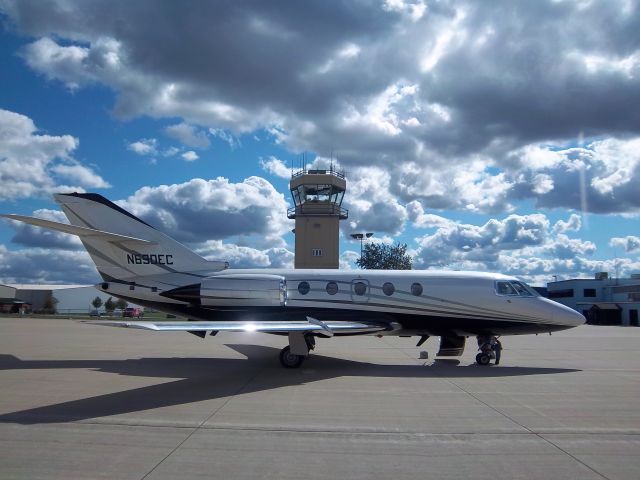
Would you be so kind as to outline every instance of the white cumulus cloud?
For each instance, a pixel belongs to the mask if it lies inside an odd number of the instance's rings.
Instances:
[[[640,252],[640,237],[634,236],[627,236],[622,238],[620,237],[615,237],[610,240],[609,244],[613,247],[618,248],[622,248],[625,252],[629,253],[633,253]]]
[[[184,160],[188,162],[192,162],[198,159],[199,159],[199,157],[196,152],[192,151],[186,151],[188,152],[184,152],[181,156]]]
[[[0,108],[0,181],[3,186],[0,192],[0,200],[9,200],[32,197],[39,197],[58,191],[84,191],[84,187],[93,188],[107,188],[111,186],[95,171],[72,157],[73,152],[78,146],[79,140],[69,135],[55,136],[39,133],[33,121],[26,116]]]
[[[206,132],[182,121],[181,123],[169,126],[165,128],[166,134],[173,138],[178,140],[185,145],[190,147],[204,149],[210,147],[210,142]]]
[[[291,169],[286,166],[285,162],[271,155],[268,159],[260,159],[260,165],[262,169],[273,175],[278,177],[287,179],[291,177]]]
[[[153,138],[144,138],[131,143],[127,146],[128,150],[129,150],[139,155],[145,156],[158,154],[157,145],[157,139]]]
[[[182,184],[162,185],[155,187],[144,187],[124,201],[118,202],[122,207],[131,212],[175,238],[196,244],[212,240],[220,240],[232,237],[240,238],[251,237],[256,245],[262,243],[268,248],[285,246],[282,236],[292,228],[286,214],[288,205],[283,195],[277,191],[268,181],[259,177],[250,177],[239,183],[233,183],[222,177],[208,180],[196,178]]]

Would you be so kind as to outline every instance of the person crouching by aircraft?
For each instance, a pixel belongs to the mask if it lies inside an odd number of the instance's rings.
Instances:
[[[494,351],[495,355],[495,365],[499,365],[500,361],[502,348],[503,348],[501,343],[498,338],[494,336],[494,337],[491,338],[491,349]]]

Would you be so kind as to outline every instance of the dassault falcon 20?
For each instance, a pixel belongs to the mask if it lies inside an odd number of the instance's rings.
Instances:
[[[281,350],[280,361],[285,368],[299,367],[315,346],[315,339],[343,335],[378,335],[419,336],[418,347],[430,336],[441,336],[439,356],[457,356],[462,355],[467,337],[478,336],[479,340],[487,336],[538,333],[567,329],[584,323],[584,317],[575,311],[540,296],[531,288],[513,277],[493,273],[434,271],[311,270],[273,269],[229,269],[227,262],[209,261],[100,195],[91,193],[55,194],[70,223],[66,224],[20,215],[3,215],[10,219],[79,236],[104,281],[95,287],[104,292],[137,304],[182,317],[189,321],[115,321],[93,322],[105,325],[160,331],[185,331],[203,338],[224,331],[263,332],[288,336],[288,345]]]

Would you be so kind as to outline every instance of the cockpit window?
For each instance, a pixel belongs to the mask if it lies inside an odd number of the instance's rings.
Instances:
[[[496,290],[499,295],[517,295],[517,293],[513,287],[509,282],[503,281],[499,281],[497,282],[496,283]]]
[[[536,291],[523,282],[515,281],[496,281],[496,293],[499,295],[517,296],[526,297],[534,297],[539,295]]]

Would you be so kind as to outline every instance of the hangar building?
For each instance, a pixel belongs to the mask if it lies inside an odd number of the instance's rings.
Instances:
[[[100,297],[104,303],[111,296],[98,290],[90,285],[45,285],[23,284],[11,284],[9,285],[0,285],[0,309],[5,313],[18,313],[20,305],[24,305],[27,311],[36,312],[42,310],[53,297],[57,300],[56,309],[59,314],[86,314],[94,309],[91,303],[96,297]],[[104,307],[101,307],[100,311],[104,311]],[[114,302],[118,299],[113,297]]]
[[[606,272],[598,272],[593,279],[575,279],[552,282],[547,285],[549,298],[570,307],[584,315],[589,324],[639,326],[640,296],[640,274],[634,274],[629,278],[610,278]]]

